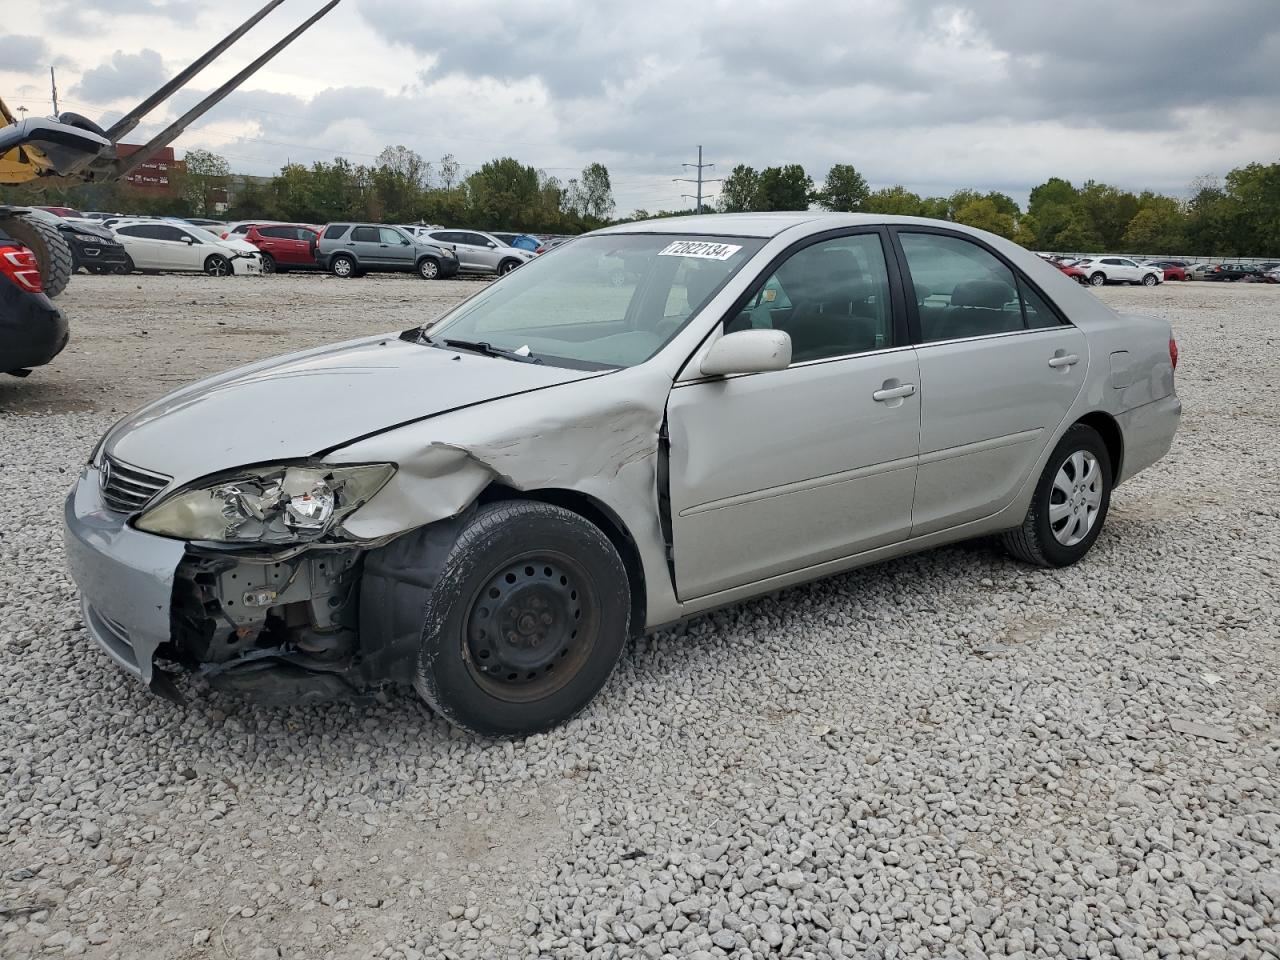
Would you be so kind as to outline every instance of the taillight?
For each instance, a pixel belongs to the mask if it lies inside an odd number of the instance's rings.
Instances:
[[[1177,365],[1178,365],[1179,353],[1178,347],[1175,339],[1171,337],[1169,341],[1169,354],[1172,366],[1176,370]]]
[[[42,283],[37,262],[32,251],[24,248],[8,247],[0,247],[0,271],[21,289],[30,292],[42,292]]]

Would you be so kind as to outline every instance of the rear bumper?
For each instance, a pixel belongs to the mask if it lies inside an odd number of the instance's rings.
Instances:
[[[1169,451],[1180,421],[1182,406],[1180,400],[1176,395],[1171,394],[1163,398],[1137,407],[1117,416],[1124,440],[1124,454],[1121,475],[1117,482],[1123,482],[1158,461]]]
[[[98,469],[87,465],[69,495],[64,506],[64,536],[66,557],[72,578],[80,590],[84,622],[89,635],[115,663],[154,689],[162,681],[152,664],[156,649],[170,639],[170,606],[175,571],[185,552],[185,543],[140,532],[128,526],[126,517],[107,510],[100,497]]]
[[[65,317],[44,294],[30,293],[20,290],[6,280],[0,278],[0,373],[43,365],[58,355],[69,341],[69,327]]]

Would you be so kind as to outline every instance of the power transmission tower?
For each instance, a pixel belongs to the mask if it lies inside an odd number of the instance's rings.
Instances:
[[[682,195],[696,200],[696,213],[703,213],[703,183],[720,182],[720,178],[708,179],[703,178],[703,169],[714,167],[715,163],[703,162],[703,148],[701,144],[697,147],[698,153],[698,163],[683,163],[683,167],[696,169],[696,178],[673,178],[673,182],[697,183],[697,195]]]

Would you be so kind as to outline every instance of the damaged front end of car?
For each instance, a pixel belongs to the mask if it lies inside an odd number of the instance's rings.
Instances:
[[[155,650],[155,657],[203,677],[216,688],[268,703],[294,703],[353,695],[370,689],[386,677],[386,657],[369,657],[359,644],[359,597],[364,558],[379,542],[353,540],[344,533],[342,521],[370,499],[396,471],[392,464],[334,465],[301,463],[241,470],[203,481],[163,498],[139,515],[133,525],[142,532],[186,542],[185,553],[173,576],[169,639]],[[176,687],[163,681],[166,695],[176,697]]]

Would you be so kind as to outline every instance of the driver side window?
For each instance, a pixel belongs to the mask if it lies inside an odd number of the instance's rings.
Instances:
[[[880,234],[870,233],[823,240],[797,251],[767,279],[739,315],[728,322],[727,331],[752,328],[770,328],[786,331],[791,338],[793,363],[863,353],[893,345],[893,324],[888,273]]]

